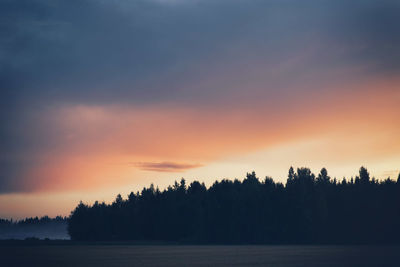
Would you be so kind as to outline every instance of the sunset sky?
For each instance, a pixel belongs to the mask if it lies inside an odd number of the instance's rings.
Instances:
[[[124,196],[153,183],[162,189],[183,177],[188,181],[201,180],[209,186],[217,179],[241,179],[253,169],[261,179],[270,175],[276,181],[285,182],[289,167],[310,167],[315,174],[325,166],[331,176],[340,179],[357,175],[360,166],[366,166],[373,177],[397,179],[400,168],[400,2],[396,0],[305,0],[33,0],[0,0],[0,218],[22,218],[27,216],[68,215],[80,200],[91,204],[95,200],[111,202],[119,192]]]

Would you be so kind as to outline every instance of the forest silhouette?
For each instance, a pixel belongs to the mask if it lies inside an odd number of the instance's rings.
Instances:
[[[358,175],[354,179],[338,181],[330,178],[324,167],[316,177],[308,168],[299,168],[295,171],[290,167],[286,184],[276,183],[272,178],[268,177],[261,181],[254,172],[248,174],[244,180],[227,180],[217,181],[209,188],[196,180],[188,186],[184,179],[162,191],[152,185],[137,193],[129,193],[127,200],[118,195],[113,203],[109,204],[96,202],[92,205],[81,203],[72,211],[68,221],[68,231],[72,240],[119,240],[157,240],[193,243],[224,244],[361,244],[380,243],[400,243],[400,173],[397,181],[388,179],[381,181],[371,178],[366,168],[361,167]]]

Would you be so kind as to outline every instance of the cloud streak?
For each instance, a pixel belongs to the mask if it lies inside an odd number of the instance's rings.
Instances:
[[[183,172],[190,169],[197,168],[203,166],[202,164],[190,164],[186,163],[170,162],[135,162],[131,164],[141,170],[147,171],[160,172]]]

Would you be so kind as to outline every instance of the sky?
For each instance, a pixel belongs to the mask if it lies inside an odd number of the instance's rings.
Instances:
[[[199,180],[210,186],[215,180],[241,178],[254,170],[261,179],[269,175],[276,181],[285,183],[289,167],[310,167],[315,174],[325,166],[331,176],[339,179],[355,176],[361,166],[365,166],[376,179],[396,178],[400,171],[400,51],[400,2],[395,0],[304,0],[20,0],[0,0],[0,218],[22,218],[27,216],[66,215],[81,201],[92,203],[96,200],[111,202],[119,192],[124,196],[152,183],[162,189],[183,177],[188,181]]]

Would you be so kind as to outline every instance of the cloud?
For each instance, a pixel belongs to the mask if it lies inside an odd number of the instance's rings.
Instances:
[[[107,165],[109,157],[126,160],[124,153],[134,154],[136,160],[150,159],[159,162],[167,153],[175,161],[201,154],[200,162],[231,153],[243,153],[249,150],[283,140],[290,134],[279,132],[295,128],[300,136],[311,123],[304,123],[305,118],[321,122],[318,113],[309,110],[347,106],[346,98],[356,99],[372,91],[379,95],[382,87],[376,81],[388,80],[395,89],[400,68],[400,37],[398,33],[400,2],[392,0],[322,1],[318,0],[296,1],[244,1],[240,0],[160,1],[142,0],[134,1],[78,0],[2,0],[0,4],[0,192],[39,190],[46,182],[56,187],[74,188],[65,181],[81,185],[89,173],[101,175],[99,163],[82,167],[83,163],[92,160],[93,154],[103,158],[97,161]],[[58,168],[66,158],[69,163],[68,168],[75,173],[68,175]],[[178,142],[182,146],[177,152],[166,142]],[[381,116],[391,117],[399,111],[394,108]],[[305,126],[288,127],[299,119]],[[375,88],[359,85],[378,84]],[[114,172],[110,170],[105,180],[110,178]],[[183,127],[186,134],[181,133],[177,127]],[[252,126],[257,132],[252,139]],[[393,93],[386,93],[387,98],[393,97]]]
[[[141,170],[147,171],[162,172],[181,172],[185,171],[189,169],[197,168],[203,166],[202,164],[189,164],[185,163],[169,162],[135,162],[130,164],[140,169]]]
[[[285,89],[288,83],[300,83],[311,74],[325,74],[344,67],[366,67],[367,71],[382,72],[399,70],[400,39],[396,27],[400,22],[397,14],[400,4],[396,1],[336,1],[332,3],[317,1],[302,1],[301,5],[294,2],[270,1],[182,1],[171,5],[147,0],[131,1],[79,1],[24,0],[20,1],[3,1],[1,28],[3,40],[1,44],[1,79],[8,101],[11,97],[19,106],[61,101],[85,104],[96,104],[114,102],[122,102],[139,105],[169,101],[180,101],[182,105],[204,104],[212,98],[221,101],[228,94],[233,94],[257,74],[259,85],[268,82],[262,91],[266,94],[278,94],[293,89]],[[273,71],[286,63],[290,65],[277,76]],[[288,75],[292,78],[285,80],[280,77]]]

